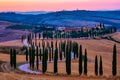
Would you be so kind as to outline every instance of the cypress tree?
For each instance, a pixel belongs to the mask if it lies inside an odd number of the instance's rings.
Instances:
[[[60,59],[62,62],[62,51],[60,51]]]
[[[51,45],[52,51],[52,61],[54,56],[53,53],[54,55],[54,50],[53,41],[51,41]]]
[[[76,51],[75,49],[76,53],[76,57],[78,58],[78,43],[76,43]]]
[[[66,41],[64,41],[63,46],[64,54],[64,58],[66,58]]]
[[[42,73],[44,74],[45,73],[45,54],[43,53],[43,58],[42,58]],[[44,51],[43,51],[44,52]]]
[[[28,48],[26,48],[26,53],[25,51],[26,56],[26,60],[28,63]]]
[[[14,69],[16,69],[16,50],[14,48],[13,53],[14,57],[13,55],[14,62]]]
[[[70,42],[67,42],[66,49],[66,71],[69,76],[71,73],[71,58],[70,51],[71,53],[70,48]]]
[[[70,75],[71,73],[71,48],[70,47],[71,43],[69,41],[68,48],[68,54],[67,52],[68,56],[67,55],[68,59],[68,70],[67,74]]]
[[[44,65],[45,64],[44,68],[45,66],[45,73],[47,71],[47,67],[48,55],[48,50],[49,49],[45,48],[44,58],[45,56],[44,60],[45,59]]]
[[[31,57],[32,65],[32,69],[34,69],[34,65],[35,59],[35,49],[33,45],[32,47],[32,52]]]
[[[65,52],[66,58],[66,72],[68,75],[68,44],[66,47],[66,54]]]
[[[57,63],[58,59],[58,48],[56,46],[54,57],[54,73],[57,73],[58,71],[58,67]]]
[[[103,74],[103,70],[102,61],[102,57],[100,55],[100,61],[99,65],[100,63],[99,72],[100,76],[104,75]]]
[[[42,59],[42,52],[40,47],[40,52],[39,57],[40,55],[40,62]]]
[[[80,45],[79,56],[79,73],[81,76],[82,72],[82,45]]]
[[[31,69],[31,57],[32,51],[30,46],[29,51],[29,63]]]
[[[96,54],[95,61],[95,75],[98,76],[98,59]]]
[[[39,63],[38,52],[38,47],[37,45],[36,54],[36,63],[37,71],[39,68]]]
[[[112,75],[115,76],[116,76],[117,72],[117,54],[116,47],[116,43],[113,48],[113,55],[112,68]]]
[[[87,75],[87,50],[85,48],[85,52],[84,61],[84,74]]]

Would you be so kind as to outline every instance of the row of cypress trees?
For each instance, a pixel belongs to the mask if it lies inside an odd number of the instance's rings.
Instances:
[[[43,33],[42,36],[44,38],[48,38],[46,39],[51,38],[57,38],[55,39],[60,38],[81,38],[86,37],[87,38],[91,37],[92,39],[92,37],[101,36],[107,34],[113,33],[117,31],[117,28],[115,27],[108,27],[108,28],[103,26],[102,28],[102,24],[100,24],[100,26],[101,28],[96,27],[96,28],[87,29],[87,27],[84,31],[84,28],[80,28],[82,29],[78,31],[74,31],[74,29],[72,32],[72,30],[68,32],[65,31],[67,30],[59,31],[61,30],[56,30],[54,34],[51,29],[51,31],[49,30],[48,32],[47,29],[44,31],[43,31],[40,33],[33,33],[29,34],[28,39],[29,42],[31,40],[29,39],[31,36],[32,40],[34,38],[39,38],[40,40],[41,36],[41,34],[42,32]],[[24,36],[22,36],[21,39],[22,40]]]
[[[71,73],[71,52],[73,51],[75,56],[75,60],[76,59],[78,55],[79,61],[79,69],[78,69],[80,76],[83,72],[85,76],[86,75],[87,75],[88,70],[87,69],[87,61],[88,63],[87,54],[87,49],[85,49],[84,57],[82,54],[82,46],[81,44],[78,48],[78,43],[70,41],[70,40],[62,42],[60,42],[59,49],[57,44],[57,40],[54,47],[53,41],[51,41],[51,48],[47,42],[47,47],[45,47],[45,43],[43,40],[42,44],[42,48],[38,47],[32,46],[28,48],[26,48],[26,53],[25,51],[26,57],[26,61],[29,62],[31,70],[32,69],[36,68],[34,63],[36,62],[36,67],[38,71],[39,67],[39,61],[42,61],[42,71],[44,74],[47,70],[47,62],[49,57],[49,61],[55,60],[54,61],[54,73],[57,73],[58,71],[58,55],[61,61],[63,59],[63,55],[62,52],[66,52],[64,53],[64,57],[66,60],[66,72],[69,76]],[[114,45],[113,49],[113,53],[112,70],[112,74],[115,76],[117,73],[117,58],[116,45]],[[15,49],[11,49],[10,52],[10,65],[15,68],[16,68],[16,51]],[[99,69],[99,75],[101,75],[102,77],[103,73],[102,56],[100,56]],[[98,76],[98,59],[96,55],[95,60],[95,75]],[[83,62],[84,60],[84,64],[83,66]],[[84,72],[83,70],[84,67]],[[58,54],[59,52],[59,56]]]
[[[103,74],[103,69],[102,60],[102,56],[100,56],[99,69],[99,73],[98,70],[98,58],[96,54],[95,61],[95,75],[98,76],[98,72],[101,77]]]

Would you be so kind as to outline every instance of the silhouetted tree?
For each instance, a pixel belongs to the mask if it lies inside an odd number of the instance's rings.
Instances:
[[[82,72],[82,45],[80,45],[79,56],[79,73],[81,76]]]
[[[57,63],[58,59],[58,48],[56,46],[54,57],[54,73],[57,73],[58,71],[58,67]]]
[[[42,52],[40,47],[40,52],[39,56],[40,58],[40,62],[42,59]]]
[[[62,60],[62,51],[60,51],[60,60]]]
[[[45,57],[45,67],[44,65],[45,69],[45,73],[47,71],[47,67],[48,55],[48,50],[49,49],[45,48],[45,53],[44,51]]]
[[[44,75],[45,71],[45,53],[43,53],[42,64],[42,72]],[[43,52],[44,52],[44,51],[43,50]]]
[[[113,55],[112,68],[112,72],[113,76],[116,76],[117,72],[117,54],[116,47],[116,43],[113,48]]]
[[[96,54],[95,61],[95,75],[98,76],[98,59]]]
[[[31,64],[33,70],[34,68],[35,56],[35,49],[33,45],[32,48],[31,60],[32,66]]]
[[[26,53],[25,51],[26,56],[26,60],[28,63],[28,48],[26,48]]]
[[[30,46],[29,51],[29,64],[31,69],[32,59],[31,61],[32,57],[31,59],[32,54],[32,50]]]
[[[38,54],[39,50],[38,52],[38,47],[37,45],[36,54],[36,66],[38,71],[39,67],[39,61]]]
[[[16,69],[16,50],[14,48],[13,53],[14,57],[13,55],[14,64],[14,69]]]
[[[71,56],[70,51],[71,53],[70,48],[70,42],[67,42],[66,49],[66,71],[69,76],[71,73]]]
[[[51,41],[51,45],[52,53],[52,61],[54,56],[53,53],[54,55],[54,50],[53,41]]]
[[[85,52],[84,61],[84,74],[87,75],[87,50],[85,48]]]
[[[102,61],[102,57],[100,55],[100,64],[99,62],[100,66],[99,64],[100,68],[99,66],[99,73],[101,77],[103,74],[103,68]]]

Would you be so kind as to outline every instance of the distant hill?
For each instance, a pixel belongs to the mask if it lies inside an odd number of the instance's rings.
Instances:
[[[31,14],[27,15],[20,14],[11,12],[4,13],[0,13],[0,20],[1,20],[16,22],[28,24],[33,24],[37,25],[40,24],[44,24],[58,26],[87,26],[89,27],[94,26],[100,23],[102,23],[108,26],[115,26],[119,28],[120,28],[120,12],[119,10],[117,11],[118,10],[114,11],[91,11],[79,10],[76,10],[72,11],[64,11],[52,12],[44,14],[32,15]]]
[[[31,11],[27,12],[14,12],[18,14],[28,15],[32,15],[45,14],[50,12],[42,11]]]

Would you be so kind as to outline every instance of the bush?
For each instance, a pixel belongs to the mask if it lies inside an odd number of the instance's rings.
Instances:
[[[22,51],[26,50],[27,46],[24,46],[21,48],[21,52]]]

